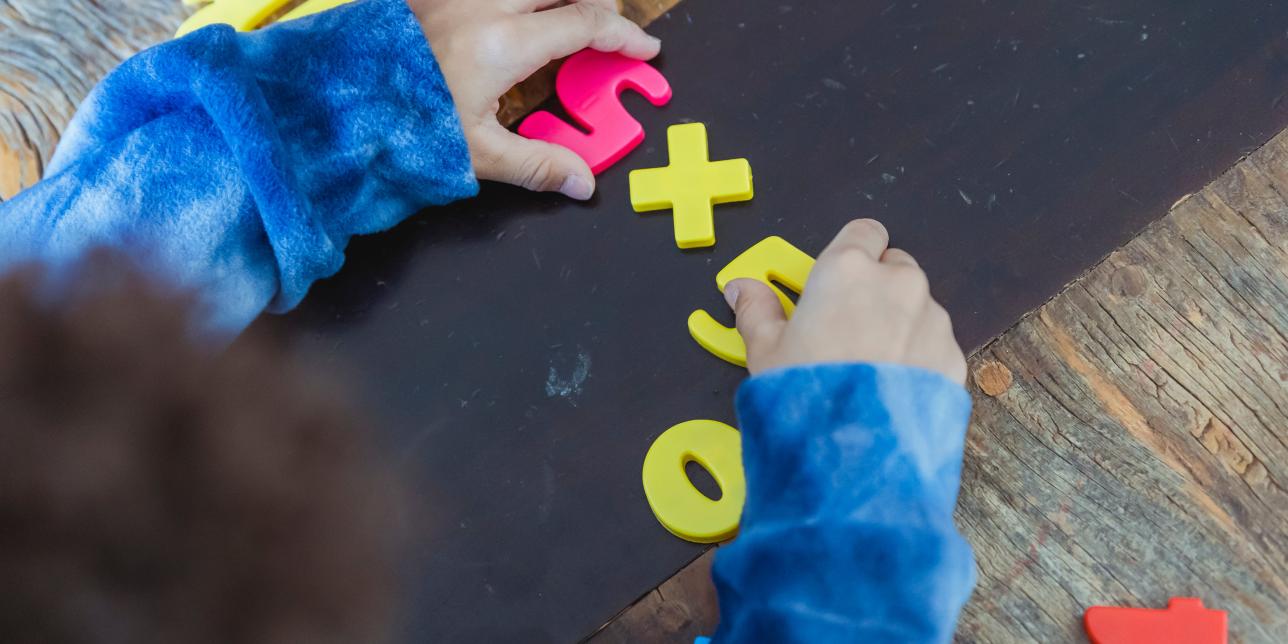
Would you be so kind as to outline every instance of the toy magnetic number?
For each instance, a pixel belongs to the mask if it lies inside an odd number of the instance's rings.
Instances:
[[[677,537],[699,543],[712,543],[727,540],[736,534],[746,495],[746,488],[741,459],[740,433],[726,424],[711,420],[693,420],[674,426],[657,438],[645,457],[642,474],[646,498],[656,517],[665,528]],[[690,462],[696,462],[710,473],[721,489],[721,498],[717,501],[709,498],[693,486],[684,468]]]
[[[239,31],[247,31],[257,28],[288,4],[291,0],[213,0],[181,25],[176,34],[177,38],[203,27],[213,24],[227,24]],[[281,18],[283,22],[300,18],[347,4],[351,0],[309,0]],[[185,4],[198,4],[185,0]]]
[[[769,285],[776,293],[788,316],[795,310],[793,302],[774,282],[780,283],[798,294],[802,292],[816,260],[778,236],[771,236],[758,243],[737,257],[716,275],[717,287],[722,291],[731,280],[742,278],[756,279]],[[689,316],[688,325],[690,333],[697,343],[717,357],[739,366],[746,366],[746,347],[737,330],[722,325],[704,310],[696,310]]]
[[[549,112],[541,111],[532,114],[519,125],[518,132],[525,137],[563,145],[576,153],[598,174],[620,160],[644,140],[645,134],[642,125],[625,110],[619,95],[627,89],[635,90],[657,107],[669,102],[672,96],[671,87],[661,73],[647,63],[614,53],[584,50],[570,57],[559,70],[556,81],[556,92],[566,111],[586,132],[570,125]]]

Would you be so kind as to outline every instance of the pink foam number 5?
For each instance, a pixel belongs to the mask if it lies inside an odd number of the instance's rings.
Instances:
[[[571,56],[560,69],[556,81],[556,92],[569,115],[589,133],[583,132],[546,111],[536,112],[522,122],[517,131],[525,137],[559,144],[569,148],[586,161],[594,173],[598,174],[620,160],[641,143],[645,137],[642,125],[628,113],[621,103],[620,94],[627,89],[634,89],[656,106],[666,105],[672,97],[671,87],[659,71],[642,61],[631,59],[616,53],[604,53],[587,49]]]

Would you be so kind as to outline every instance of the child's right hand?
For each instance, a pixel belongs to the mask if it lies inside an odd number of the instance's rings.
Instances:
[[[589,48],[648,61],[659,53],[661,42],[619,14],[616,0],[575,0],[565,6],[553,7],[559,0],[407,0],[430,42],[459,113],[477,177],[512,184],[538,191],[557,191],[577,200],[589,199],[595,191],[595,178],[586,162],[565,147],[520,137],[503,127],[497,119],[500,96],[550,62]]]
[[[787,319],[776,294],[766,285],[753,279],[736,279],[725,286],[725,297],[737,315],[737,327],[746,344],[748,369],[753,374],[780,367],[827,362],[891,363],[919,367],[942,374],[955,382],[964,383],[967,369],[963,352],[956,341],[947,312],[930,297],[927,278],[911,255],[899,249],[888,248],[889,236],[884,226],[872,219],[849,222],[818,258],[792,319]]]

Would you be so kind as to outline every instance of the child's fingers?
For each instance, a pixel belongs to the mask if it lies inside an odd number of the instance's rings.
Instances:
[[[964,384],[967,376],[967,364],[963,353],[955,337],[950,316],[942,306],[932,300],[927,308],[927,314],[920,317],[920,324],[913,337],[920,338],[928,351],[912,355],[910,364],[938,372],[959,384]]]
[[[787,322],[786,314],[777,294],[767,285],[756,280],[743,278],[732,281],[725,285],[724,293],[726,300],[735,313],[737,328],[747,348],[749,356],[769,351],[777,342],[778,338]]]
[[[887,264],[894,264],[905,265],[919,268],[919,264],[913,256],[904,250],[896,248],[888,248],[881,257],[881,262]]]
[[[568,148],[542,141],[527,139],[498,126],[494,129],[490,129],[478,144],[486,153],[481,154],[482,160],[476,161],[476,174],[481,179],[502,182],[541,192],[560,192],[573,199],[586,200],[594,195],[595,179],[588,165]]]
[[[644,32],[638,25],[616,13],[596,4],[584,1],[557,8],[516,17],[520,25],[517,42],[524,43],[527,55],[539,66],[549,61],[562,58],[587,48],[605,52],[618,52],[628,57],[645,60],[655,57],[660,50],[660,41]]]
[[[528,13],[549,8],[561,3],[561,0],[505,0],[505,7],[514,13]],[[570,0],[573,2],[583,2],[600,6],[605,9],[610,11],[619,12],[617,0]]]
[[[617,0],[569,0],[572,2],[581,2],[596,5],[615,13],[621,13],[621,6]]]
[[[819,261],[823,261],[827,257],[838,255],[848,250],[857,250],[874,261],[878,261],[886,251],[889,243],[889,235],[884,225],[874,219],[860,219],[849,222],[823,252],[819,257]]]

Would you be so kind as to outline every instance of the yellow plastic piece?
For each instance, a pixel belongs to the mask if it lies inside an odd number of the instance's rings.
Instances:
[[[184,22],[177,31],[176,37],[180,37],[196,30],[212,24],[227,24],[239,31],[249,31],[261,26],[273,15],[289,4],[292,0],[213,0]],[[310,0],[283,16],[282,21],[297,19],[346,4],[349,0]]]
[[[779,283],[798,294],[803,291],[815,262],[813,258],[778,236],[771,236],[758,243],[737,257],[716,275],[717,286],[722,292],[728,283],[735,279],[746,278],[756,279],[770,286],[778,296],[785,312],[789,317],[794,311],[794,303],[774,282]],[[688,325],[691,336],[704,348],[718,357],[739,366],[746,367],[746,347],[736,329],[723,326],[704,310],[697,310],[689,316]]]
[[[301,18],[319,13],[347,4],[353,0],[309,0],[287,14],[281,19],[283,22]]]
[[[182,23],[175,36],[181,37],[195,30],[214,24],[228,24],[238,31],[249,31],[263,24],[268,18],[288,4],[291,0],[215,0]]]
[[[714,543],[730,539],[736,534],[746,497],[746,487],[742,465],[740,435],[738,431],[726,424],[711,420],[692,420],[677,425],[664,432],[654,443],[645,457],[642,475],[646,498],[656,517],[665,528],[679,538],[698,543]],[[687,462],[696,462],[709,472],[722,491],[720,500],[714,501],[695,488],[685,472]]]
[[[692,313],[688,320],[688,327],[691,335],[699,345],[714,355],[726,361],[741,367],[746,367],[746,350],[745,345],[739,333],[736,329],[723,326],[704,310],[697,310]]]
[[[668,130],[668,146],[670,163],[667,167],[636,170],[629,174],[631,201],[636,212],[672,209],[676,243],[681,248],[709,247],[715,244],[713,205],[750,200],[754,195],[751,166],[745,158],[710,162],[706,127],[701,123],[672,125]]]

